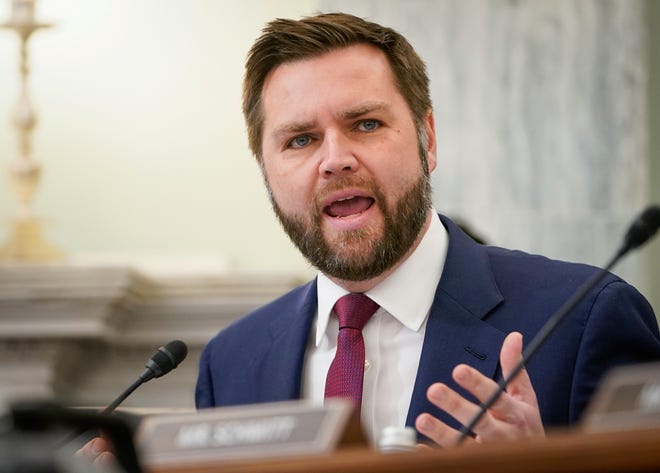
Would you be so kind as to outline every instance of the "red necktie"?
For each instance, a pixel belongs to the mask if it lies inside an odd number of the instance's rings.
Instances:
[[[379,306],[367,296],[361,293],[352,293],[344,296],[338,300],[334,307],[339,321],[339,329],[336,354],[327,374],[325,390],[325,398],[338,397],[349,399],[354,402],[359,417],[362,398],[365,357],[365,349],[362,331],[364,326]]]

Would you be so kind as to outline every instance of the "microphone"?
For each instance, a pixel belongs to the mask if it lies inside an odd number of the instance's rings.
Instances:
[[[631,225],[625,237],[623,246],[621,250],[622,254],[621,256],[630,250],[641,246],[655,234],[660,226],[660,206],[654,205],[647,208]]]
[[[122,402],[140,386],[151,379],[160,377],[168,373],[174,369],[186,358],[188,350],[186,344],[179,340],[173,340],[158,349],[156,353],[147,361],[144,372],[140,374],[136,380],[110,404],[102,411],[96,415],[100,418],[111,418],[108,415],[112,413],[118,406]],[[58,447],[64,446],[78,439],[90,429],[83,427],[72,432],[59,442]]]
[[[158,349],[156,353],[147,361],[144,372],[140,374],[136,381],[132,384],[109,405],[100,413],[103,415],[110,414],[122,402],[140,386],[151,379],[160,377],[168,373],[174,369],[186,358],[188,350],[186,344],[179,340],[173,340]]]
[[[546,322],[522,353],[521,359],[515,366],[509,376],[500,378],[497,387],[486,401],[480,404],[480,409],[468,424],[461,427],[460,435],[456,443],[459,446],[472,431],[485,414],[494,404],[508,385],[521,371],[555,329],[596,284],[609,273],[610,269],[626,254],[633,249],[638,248],[654,236],[660,226],[660,206],[652,205],[642,212],[633,222],[626,233],[622,245],[610,262],[603,268],[597,271],[585,282],[577,290]]]

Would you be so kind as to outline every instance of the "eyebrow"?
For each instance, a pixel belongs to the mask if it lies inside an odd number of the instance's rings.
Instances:
[[[355,107],[339,113],[338,116],[341,119],[350,119],[359,117],[376,111],[380,111],[387,110],[389,107],[386,102],[376,101],[367,102],[360,104]]]
[[[352,108],[340,112],[336,115],[340,120],[353,119],[370,113],[389,109],[389,105],[385,102],[375,101],[362,103]],[[284,124],[281,126],[275,129],[272,135],[277,139],[287,135],[305,132],[317,126],[315,121],[293,121]]]
[[[315,126],[315,122],[311,121],[306,121],[302,122],[290,122],[283,125],[274,130],[273,135],[276,139],[278,139],[286,135],[299,133],[307,131],[311,129]]]

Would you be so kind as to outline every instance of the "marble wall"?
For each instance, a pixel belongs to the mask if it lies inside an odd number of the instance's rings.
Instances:
[[[439,165],[433,176],[435,206],[444,213],[461,218],[489,242],[563,259],[603,265],[618,246],[627,225],[649,200],[647,141],[647,79],[645,2],[613,0],[410,0],[403,2],[392,0],[322,0],[322,11],[346,11],[393,27],[408,37],[427,64],[430,76],[439,146]],[[648,295],[651,291],[644,252],[627,259],[616,271]]]

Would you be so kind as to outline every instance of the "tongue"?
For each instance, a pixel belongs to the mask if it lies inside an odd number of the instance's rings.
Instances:
[[[373,201],[371,198],[365,197],[355,197],[348,199],[334,202],[329,206],[327,208],[327,212],[330,216],[337,217],[344,217],[360,213],[368,209],[371,205]]]

